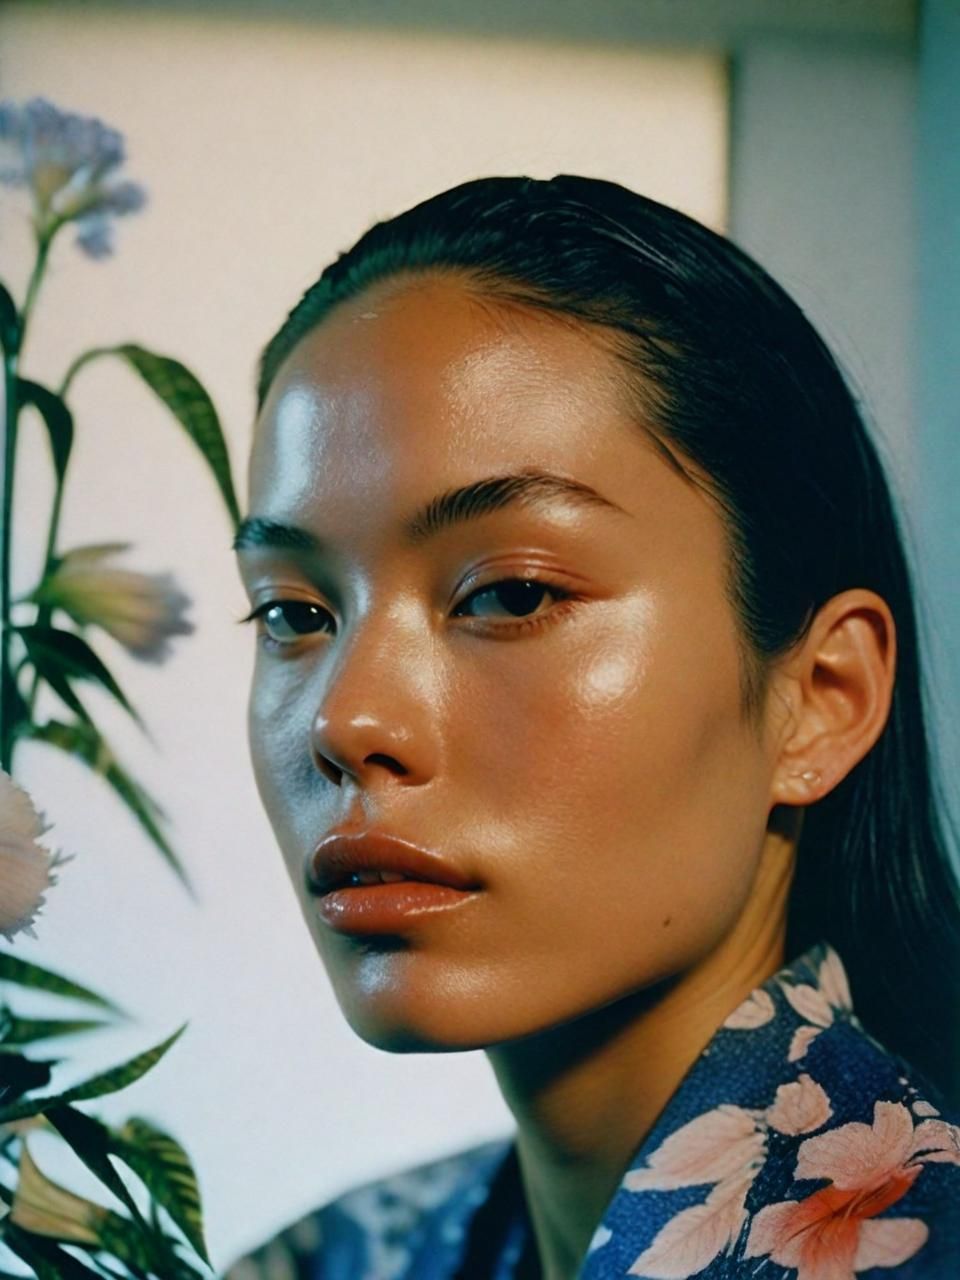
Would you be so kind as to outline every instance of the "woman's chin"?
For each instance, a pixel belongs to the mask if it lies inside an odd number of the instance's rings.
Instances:
[[[340,1007],[351,1029],[362,1039],[373,1047],[392,1053],[434,1053],[467,1051],[485,1047],[492,1041],[477,1033],[484,1025],[462,1008],[451,1010],[434,1003],[428,1008],[411,1007],[410,1003],[354,996],[348,999],[340,998]],[[501,1039],[491,1027],[493,1041]]]

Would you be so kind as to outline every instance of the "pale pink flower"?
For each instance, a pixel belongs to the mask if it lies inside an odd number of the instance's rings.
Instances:
[[[10,942],[18,931],[37,937],[32,927],[37,913],[45,901],[44,892],[58,880],[51,870],[71,859],[59,853],[53,854],[37,842],[49,828],[42,813],[38,813],[29,795],[7,772],[0,770],[0,933]]]
[[[960,1134],[955,1126],[931,1119],[915,1127],[910,1111],[900,1103],[877,1101],[872,1125],[854,1121],[806,1140],[799,1146],[796,1179],[829,1179],[829,1185],[799,1201],[783,1201],[760,1209],[752,1223],[744,1256],[768,1255],[781,1266],[798,1268],[797,1280],[855,1280],[856,1271],[897,1265],[917,1253],[928,1237],[928,1227],[919,1219],[906,1217],[878,1219],[878,1215],[902,1198],[918,1178],[926,1161],[960,1161]]]
[[[146,574],[101,563],[104,557],[128,549],[129,543],[108,543],[78,547],[66,553],[52,574],[26,599],[62,608],[81,625],[96,625],[107,631],[134,656],[145,661],[160,663],[169,655],[168,640],[172,635],[193,633],[194,625],[182,616],[192,601],[179,590],[170,574]]]

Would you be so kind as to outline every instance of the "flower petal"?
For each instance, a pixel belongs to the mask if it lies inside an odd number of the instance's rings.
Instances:
[[[804,1057],[810,1045],[821,1032],[822,1028],[808,1025],[804,1025],[796,1029],[792,1038],[788,1054],[788,1061],[792,1063]]]
[[[192,603],[190,597],[180,590],[171,574],[147,574],[102,563],[108,554],[129,544],[96,544],[75,549],[67,554],[33,594],[36,599],[62,608],[81,625],[95,625],[103,628],[142,661],[161,662],[167,657],[169,637],[192,634],[195,625],[183,616],[183,611]]]
[[[746,1193],[742,1180],[731,1187],[720,1184],[702,1205],[693,1206],[678,1213],[665,1224],[649,1247],[635,1259],[627,1274],[646,1277],[650,1280],[685,1280],[701,1271],[735,1240],[745,1219],[744,1198]]]
[[[960,1127],[941,1120],[929,1119],[921,1122],[914,1131],[911,1145],[910,1158],[960,1164]]]
[[[66,857],[60,852],[53,853],[38,843],[38,838],[49,829],[42,814],[38,813],[29,795],[6,771],[0,770],[0,933],[10,942],[18,931],[37,937],[32,927],[37,913],[44,903],[46,890],[58,882],[53,870],[76,855]]]
[[[730,1104],[723,1104],[685,1124],[669,1136],[648,1158],[648,1167],[630,1171],[624,1176],[622,1185],[628,1190],[669,1189],[715,1182],[748,1169],[761,1158],[765,1150],[764,1137],[749,1111]]]
[[[28,840],[38,839],[49,827],[45,820],[45,814],[37,810],[29,793],[14,780],[11,775],[4,770],[0,770],[0,843],[19,837]]]
[[[15,1189],[10,1221],[25,1230],[39,1235],[73,1243],[99,1245],[97,1227],[108,1211],[76,1195],[48,1179],[35,1164],[24,1141],[19,1158],[19,1178]]]
[[[909,1218],[895,1218],[881,1219],[873,1218],[861,1222],[859,1241],[853,1264],[856,1271],[877,1267],[892,1267],[898,1265],[914,1255],[925,1243],[929,1235],[928,1227],[919,1219]]]
[[[796,1267],[805,1280],[852,1280],[852,1264],[859,1236],[859,1219],[851,1210],[856,1195],[829,1186],[800,1201],[787,1201],[764,1207],[753,1219],[745,1252],[748,1257],[769,1254],[774,1261],[786,1267]]]
[[[928,1101],[918,1097],[912,1104],[912,1109],[915,1115],[922,1116],[939,1116],[939,1110]]]
[[[774,1003],[769,993],[761,988],[757,988],[729,1015],[722,1025],[725,1030],[745,1030],[754,1029],[769,1022],[774,1016]]]
[[[902,1168],[910,1153],[913,1136],[913,1122],[909,1111],[900,1103],[877,1101],[874,1107],[874,1121],[872,1126],[859,1122],[849,1122],[825,1134],[804,1140],[799,1147],[795,1176],[799,1179],[810,1178],[827,1178],[839,1188],[851,1190],[868,1188]]]
[[[777,1089],[775,1100],[766,1113],[767,1122],[782,1134],[794,1135],[809,1132],[822,1126],[833,1113],[831,1103],[824,1089],[806,1073],[802,1073],[797,1081],[782,1085]]]
[[[826,1028],[833,1023],[833,1013],[828,1000],[820,990],[808,984],[794,984],[783,982],[781,986],[786,998],[801,1017],[821,1028]]]
[[[818,984],[822,993],[832,1006],[852,1012],[853,1008],[846,971],[836,951],[828,945],[825,957],[818,971]]]

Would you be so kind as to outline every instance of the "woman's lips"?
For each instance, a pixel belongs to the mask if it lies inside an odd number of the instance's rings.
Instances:
[[[354,934],[398,933],[404,931],[416,920],[459,906],[476,897],[476,892],[460,890],[438,884],[412,880],[403,880],[398,882],[340,888],[329,891],[318,899],[318,913],[325,922],[337,931]]]
[[[402,931],[417,919],[459,906],[474,898],[481,886],[463,870],[439,854],[382,831],[339,832],[330,833],[309,856],[306,869],[307,890],[318,899],[318,913],[325,922],[338,931],[365,934]],[[371,880],[379,873],[386,873],[387,882],[360,883]]]

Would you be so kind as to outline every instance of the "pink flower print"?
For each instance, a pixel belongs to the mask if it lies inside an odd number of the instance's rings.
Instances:
[[[931,1116],[937,1116],[941,1113],[936,1108],[926,1100],[918,1098],[912,1103],[912,1109],[916,1115]]]
[[[735,1242],[746,1219],[745,1199],[753,1180],[753,1174],[746,1174],[737,1179],[727,1179],[716,1184],[704,1203],[682,1210],[667,1222],[651,1245],[633,1263],[626,1274],[654,1280],[687,1280],[708,1266],[720,1252]]]
[[[727,1017],[721,1026],[727,1030],[753,1030],[772,1020],[775,1011],[773,1001],[769,993],[761,988],[757,988]]]
[[[816,985],[781,983],[784,995],[796,1011],[809,1025],[799,1027],[794,1034],[788,1053],[788,1061],[793,1062],[802,1058],[817,1035],[833,1023],[835,1010],[841,1010],[849,1014],[853,1012],[848,982],[844,968],[837,953],[828,945],[825,956],[818,969]]]
[[[821,991],[831,1006],[852,1013],[853,1007],[846,972],[838,955],[829,945],[818,972],[818,984]]]
[[[824,1089],[806,1073],[802,1073],[796,1081],[778,1086],[774,1102],[765,1113],[766,1122],[781,1133],[793,1135],[809,1132],[821,1127],[833,1113],[832,1106]]]
[[[946,1159],[960,1163],[960,1133],[956,1126],[929,1119],[914,1128],[912,1115],[901,1103],[877,1101],[872,1125],[853,1121],[800,1143],[795,1174],[796,1179],[828,1179],[830,1184],[802,1200],[781,1202],[761,1208],[752,1222],[745,1252],[746,1258],[767,1254],[780,1265],[798,1268],[797,1280],[854,1280],[857,1270],[898,1265],[915,1254],[928,1239],[928,1228],[919,1218],[876,1218],[903,1197],[921,1173],[923,1162]]]
[[[678,1128],[649,1156],[647,1168],[632,1170],[624,1177],[623,1186],[630,1191],[660,1190],[714,1183],[704,1203],[683,1209],[666,1222],[648,1248],[637,1257],[627,1273],[653,1280],[684,1280],[707,1267],[720,1252],[733,1246],[746,1219],[745,1199],[766,1155],[766,1143],[761,1121],[762,1114],[731,1104],[722,1104]]]
[[[684,1124],[669,1136],[648,1158],[648,1167],[630,1171],[624,1176],[623,1184],[629,1191],[665,1190],[714,1182],[739,1174],[763,1156],[765,1149],[764,1137],[752,1112],[732,1104],[722,1104]]]
[[[873,1221],[876,1215],[903,1196],[919,1172],[919,1166],[909,1175],[889,1180],[882,1191],[864,1194],[827,1187],[802,1201],[781,1202],[761,1209],[753,1221],[745,1252],[747,1258],[765,1254],[784,1267],[797,1267],[797,1280],[854,1280],[856,1271],[872,1267],[897,1265],[913,1255],[926,1241],[929,1229],[918,1219],[904,1218]]]

